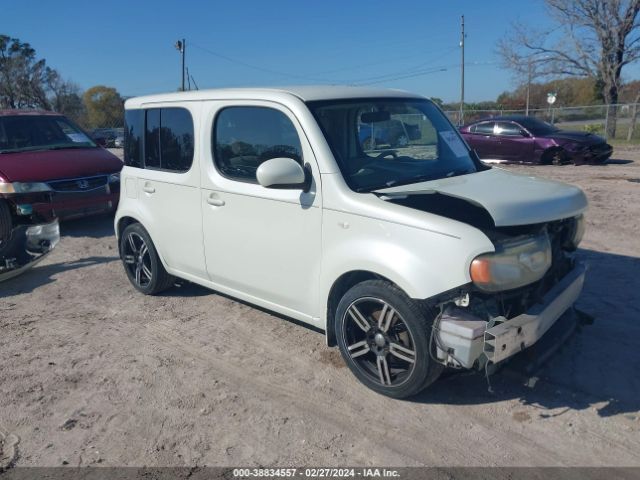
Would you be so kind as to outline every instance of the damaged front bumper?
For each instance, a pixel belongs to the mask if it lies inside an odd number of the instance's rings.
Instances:
[[[57,219],[50,222],[33,225],[19,225],[14,229],[10,243],[3,248],[3,252],[0,256],[0,282],[16,276],[32,267],[43,259],[49,252],[53,250],[60,240],[60,232],[58,220]]]
[[[564,313],[572,307],[582,291],[586,269],[584,265],[578,264],[544,295],[541,301],[522,314],[509,319],[502,316],[492,318],[489,322],[479,318],[461,308],[447,308],[440,317],[437,332],[437,355],[439,360],[449,366],[466,368],[481,367],[488,362],[495,364],[502,362],[537,342],[554,324]]]

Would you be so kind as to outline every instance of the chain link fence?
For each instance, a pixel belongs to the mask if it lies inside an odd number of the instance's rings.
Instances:
[[[543,108],[529,109],[528,115],[556,125],[560,128],[570,130],[580,130],[601,135],[606,137],[611,123],[615,121],[616,129],[615,140],[640,140],[640,129],[636,128],[634,118],[640,111],[640,104],[616,104],[614,105],[597,105],[566,107],[560,106]],[[510,110],[506,109],[496,109],[492,110],[464,110],[462,123],[469,123],[486,118],[507,115],[524,115],[528,113],[525,109]],[[459,110],[444,111],[454,124],[460,124],[460,114]],[[631,136],[628,135],[631,127]]]

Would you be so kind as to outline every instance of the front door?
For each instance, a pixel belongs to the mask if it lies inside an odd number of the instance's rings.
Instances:
[[[202,115],[208,118],[202,141],[210,146],[208,155],[203,155],[201,196],[205,255],[208,274],[211,281],[220,286],[221,290],[297,318],[309,321],[317,314],[318,287],[321,255],[321,206],[319,174],[313,153],[299,124],[293,114],[278,104],[255,102],[208,102]],[[265,188],[256,182],[256,170],[263,161],[279,157],[292,158],[302,164],[313,178],[311,190]]]

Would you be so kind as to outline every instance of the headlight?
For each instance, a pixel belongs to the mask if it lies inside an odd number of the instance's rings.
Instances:
[[[46,183],[36,182],[18,182],[8,183],[0,182],[0,193],[8,194],[21,193],[33,193],[51,191],[51,189]]]
[[[471,278],[475,285],[482,290],[493,292],[514,289],[534,282],[542,278],[551,265],[552,259],[551,247],[547,232],[536,236],[510,240],[496,244],[496,253],[480,255],[472,261],[470,269]]]
[[[565,245],[563,246],[567,249],[571,251],[576,250],[582,239],[584,235],[585,231],[585,222],[584,215],[579,215],[573,219],[573,224]]]
[[[116,173],[109,175],[109,183],[116,183],[120,181],[120,173]]]

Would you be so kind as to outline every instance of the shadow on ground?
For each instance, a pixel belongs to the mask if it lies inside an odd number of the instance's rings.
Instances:
[[[79,237],[102,238],[114,235],[114,214],[103,215],[72,220],[68,220],[61,222],[60,228],[62,237],[68,236],[71,237]]]
[[[42,286],[55,281],[54,276],[63,272],[118,260],[117,256],[106,256],[104,257],[93,256],[69,262],[62,262],[54,264],[44,265],[41,264],[32,269],[27,271],[19,276],[2,283],[2,293],[0,297],[8,297],[31,292]]]
[[[604,164],[606,165],[610,165],[608,164],[615,165],[624,165],[634,163],[634,161],[633,160],[623,159],[610,159]]]

